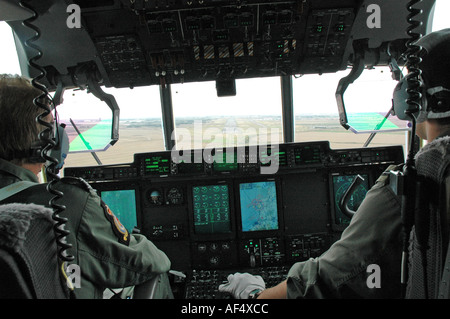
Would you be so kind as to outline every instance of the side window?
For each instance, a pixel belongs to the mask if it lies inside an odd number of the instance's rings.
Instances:
[[[358,134],[346,129],[340,124],[339,115],[335,94],[340,79],[347,75],[349,71],[342,71],[334,74],[312,75],[307,75],[294,79],[295,130],[295,141],[299,142],[315,140],[329,140],[332,149],[352,148],[363,147],[370,135],[369,131],[373,131],[388,113],[392,105],[392,94],[397,82],[392,79],[390,71],[387,67],[367,70],[348,88],[344,95],[344,100],[349,124],[358,129]],[[388,129],[388,132],[378,132],[368,145],[372,146],[405,145],[406,138],[405,134],[407,122],[399,120],[395,117],[389,116],[381,129]]]
[[[132,162],[134,153],[143,152],[159,151],[164,149],[164,142],[161,123],[161,105],[158,87],[144,87],[131,89],[103,89],[107,92],[114,95],[120,108],[120,119],[119,138],[118,142],[106,149],[101,149],[101,145],[105,145],[104,140],[109,140],[111,135],[110,124],[112,117],[111,111],[105,103],[85,91],[66,91],[64,95],[64,102],[57,108],[59,121],[67,125],[66,130],[69,136],[70,144],[69,155],[65,162],[65,167],[88,166],[94,166],[100,164],[116,164]],[[100,146],[95,147],[97,139],[101,139]],[[89,149],[95,150],[95,156],[90,153]]]
[[[0,21],[0,43],[2,44],[2,48],[0,57],[0,73],[9,74],[21,74],[20,67],[13,36],[13,33],[9,25],[5,21]]]

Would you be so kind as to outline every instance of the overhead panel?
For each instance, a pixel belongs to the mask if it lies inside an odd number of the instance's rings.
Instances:
[[[344,54],[356,14],[357,1],[340,2],[338,7],[315,8],[306,1],[221,1],[124,1],[122,10],[111,10],[108,14],[100,16],[98,12],[86,10],[83,16],[88,29],[94,30],[91,34],[104,68],[105,83],[117,87],[129,87],[144,85],[192,82],[312,73],[334,72],[346,67],[348,57]],[[101,28],[100,23],[109,26]]]

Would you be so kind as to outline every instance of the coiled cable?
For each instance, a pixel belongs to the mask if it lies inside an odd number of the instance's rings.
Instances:
[[[423,98],[422,90],[423,84],[421,76],[422,72],[419,66],[422,61],[419,53],[424,49],[415,42],[423,35],[413,31],[422,25],[422,22],[414,19],[417,15],[422,14],[422,10],[412,7],[423,0],[416,0],[408,3],[408,10],[410,14],[408,17],[408,22],[411,26],[406,30],[411,39],[407,44],[408,49],[407,62],[409,73],[407,78],[409,99],[406,99],[410,109],[404,114],[410,117],[413,122],[413,129],[411,137],[411,149],[409,155],[410,160],[414,166],[412,161],[415,153],[413,147],[416,144],[412,141],[415,135],[416,118],[410,113],[416,113],[420,111],[423,106],[422,104]],[[425,210],[420,200],[421,192],[417,192],[417,200],[419,204],[416,205],[414,220],[416,240],[420,254],[422,270],[424,293],[425,300],[429,298],[428,287],[428,269],[426,253],[428,248],[429,222],[429,214]],[[417,179],[416,182],[417,187],[423,187],[422,182]]]
[[[402,265],[402,272],[401,277],[403,298],[405,296],[408,277],[408,254],[410,234],[415,222],[416,202],[417,188],[419,184],[418,179],[414,156],[417,150],[415,140],[417,122],[415,116],[421,109],[422,100],[422,83],[421,76],[422,72],[419,65],[422,61],[420,54],[422,47],[416,43],[423,35],[415,31],[423,24],[420,20],[415,20],[423,11],[414,7],[423,0],[413,0],[407,3],[408,14],[407,19],[408,25],[407,32],[409,39],[406,45],[407,49],[406,56],[406,65],[409,72],[406,76],[408,97],[406,101],[408,108],[405,113],[411,121],[412,125],[409,148],[407,157],[403,172],[405,189],[402,199],[402,207],[401,212],[403,227],[403,242]],[[423,265],[425,288],[425,296],[427,296],[426,261],[422,258]],[[424,250],[419,246],[423,258],[424,256]]]
[[[32,86],[43,92],[32,101],[38,107],[44,111],[36,117],[36,121],[45,128],[38,135],[41,146],[42,144],[41,158],[51,163],[46,168],[46,174],[50,177],[51,181],[47,183],[46,189],[50,194],[54,196],[50,199],[49,204],[53,211],[52,217],[55,222],[53,229],[55,233],[58,250],[58,257],[64,265],[68,262],[74,261],[74,257],[67,253],[67,250],[71,248],[71,244],[67,243],[66,238],[70,233],[69,231],[64,229],[64,226],[69,219],[59,216],[67,208],[63,205],[55,203],[65,195],[53,186],[61,179],[55,172],[55,168],[58,163],[57,159],[48,155],[51,149],[55,146],[56,142],[53,138],[55,131],[53,123],[44,120],[51,114],[50,105],[44,102],[49,100],[49,94],[47,88],[38,81],[46,77],[46,70],[37,63],[43,54],[39,47],[34,43],[40,38],[41,32],[39,28],[32,23],[39,17],[37,11],[26,1],[20,1],[19,5],[33,13],[33,16],[23,21],[23,25],[34,31],[36,34],[25,42],[26,46],[33,49],[38,52],[35,56],[30,58],[28,62],[30,66],[39,71],[40,74],[33,78],[31,81]],[[50,102],[53,103],[51,97]]]
[[[416,118],[412,114],[419,112],[421,108],[422,96],[422,89],[421,91],[422,83],[421,76],[422,72],[419,66],[423,59],[419,55],[422,50],[422,47],[416,43],[423,35],[414,31],[423,24],[420,20],[415,20],[416,17],[422,13],[422,10],[414,7],[423,0],[412,0],[407,5],[407,9],[410,13],[407,17],[407,21],[409,25],[406,32],[409,37],[407,44],[406,65],[409,72],[406,76],[406,80],[408,84],[408,88],[407,91],[409,96],[406,102],[409,106],[405,113],[411,120],[412,124],[411,139],[407,161],[411,166],[414,166],[415,144],[414,142],[415,136]]]

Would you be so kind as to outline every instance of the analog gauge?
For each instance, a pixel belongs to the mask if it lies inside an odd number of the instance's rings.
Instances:
[[[203,253],[207,250],[206,244],[199,244],[197,248],[198,250],[198,252]]]
[[[162,205],[163,201],[162,195],[160,191],[158,190],[153,189],[148,192],[148,199],[151,204],[156,205]]]
[[[172,189],[171,187],[167,193],[167,203],[171,205],[176,205],[183,204],[183,195],[182,190],[176,187],[173,187]]]

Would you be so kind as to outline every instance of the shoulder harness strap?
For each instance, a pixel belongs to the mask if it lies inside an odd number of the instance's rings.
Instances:
[[[17,182],[7,186],[0,189],[0,202],[32,186],[37,185],[37,183],[29,181],[20,181],[18,182]]]

